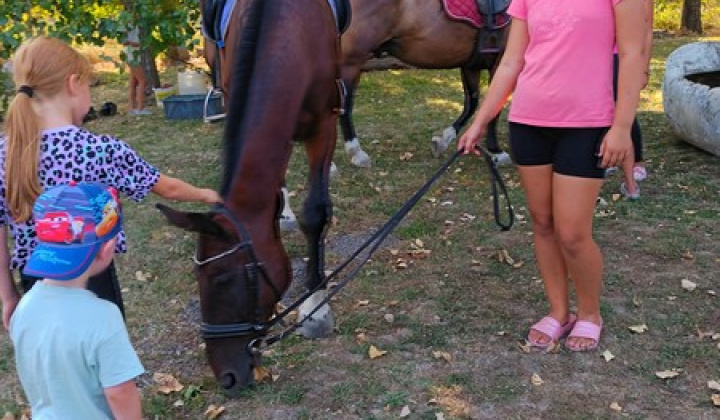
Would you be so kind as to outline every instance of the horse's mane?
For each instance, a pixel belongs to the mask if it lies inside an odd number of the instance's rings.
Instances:
[[[242,150],[242,139],[241,134],[245,123],[243,118],[249,101],[250,85],[254,71],[255,61],[262,18],[265,4],[270,2],[262,0],[250,0],[252,3],[248,9],[247,16],[245,23],[236,46],[234,62],[235,69],[228,69],[232,74],[229,105],[226,121],[226,125],[223,143],[224,147],[224,167],[221,194],[224,198],[229,192]],[[239,10],[240,6],[236,6],[235,11]]]

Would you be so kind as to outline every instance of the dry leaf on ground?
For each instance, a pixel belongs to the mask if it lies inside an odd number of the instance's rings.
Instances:
[[[409,416],[411,412],[409,407],[407,405],[403,407],[400,413],[399,417],[402,418]]]
[[[648,326],[645,324],[641,324],[637,325],[629,326],[629,330],[635,333],[641,334],[647,331],[648,330]]]
[[[602,357],[606,360],[604,361],[608,362],[614,359],[615,357],[609,350],[605,350],[602,354]]]
[[[687,279],[682,279],[681,282],[681,287],[686,290],[688,291],[692,291],[696,289],[697,285],[697,284]]]
[[[720,394],[713,394],[711,397],[713,403],[716,407],[720,407]]]
[[[211,419],[215,419],[219,417],[225,410],[225,406],[216,406],[211,404],[206,410],[204,414],[206,418]]]
[[[544,382],[540,376],[536,373],[534,373],[531,377],[531,383],[536,386],[539,386],[543,384]]]
[[[661,378],[662,379],[669,379],[677,377],[680,374],[681,370],[677,369],[669,369],[671,370],[660,371],[655,373],[657,377]]]
[[[450,353],[442,351],[432,351],[433,355],[435,359],[440,359],[444,360],[449,363],[452,361],[452,356]]]
[[[709,388],[715,391],[720,391],[720,382],[712,380],[707,382],[707,384]]]
[[[612,402],[610,405],[610,408],[615,411],[620,412],[622,411],[622,407],[616,402]]]
[[[262,383],[267,381],[272,380],[272,376],[270,368],[263,366],[256,366],[253,370],[254,380],[258,383]]]
[[[383,356],[388,353],[386,352],[388,351],[383,351],[378,349],[375,345],[371,345],[369,349],[368,354],[371,360],[376,359]]]
[[[184,387],[173,375],[159,372],[155,372],[153,375],[153,381],[158,385],[157,390],[164,394],[169,394],[173,392],[177,392],[181,391]]]

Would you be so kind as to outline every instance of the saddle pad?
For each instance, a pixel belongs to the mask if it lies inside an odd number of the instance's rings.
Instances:
[[[230,19],[232,15],[233,10],[236,4],[236,0],[228,0],[223,4],[223,8],[220,17],[219,27],[220,29],[220,35],[219,39],[215,39],[212,35],[212,28],[206,28],[204,24],[201,29],[203,36],[224,47],[224,43],[226,36]]]
[[[483,26],[483,22],[482,17],[479,12],[475,0],[442,0],[442,3],[447,15],[452,19],[466,22],[470,24],[475,28],[479,28]]]

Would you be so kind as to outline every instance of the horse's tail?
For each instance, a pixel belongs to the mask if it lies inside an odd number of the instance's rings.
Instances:
[[[247,14],[234,55],[234,62],[229,64],[235,67],[230,70],[232,74],[229,104],[224,139],[224,174],[221,195],[226,196],[230,189],[235,167],[238,163],[242,145],[238,140],[245,124],[244,117],[249,100],[251,83],[255,67],[257,48],[263,14],[267,2],[263,0],[250,0],[251,3],[247,10]],[[239,11],[240,7],[236,6],[235,10]]]

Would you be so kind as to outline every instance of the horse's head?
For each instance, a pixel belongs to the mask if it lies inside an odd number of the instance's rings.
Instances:
[[[173,225],[199,234],[196,254],[194,258],[202,316],[202,333],[205,340],[207,357],[215,376],[222,387],[233,396],[239,389],[254,384],[254,369],[260,362],[258,347],[259,341],[267,332],[265,322],[272,314],[281,292],[271,283],[268,273],[255,254],[249,234],[240,222],[225,208],[207,213],[183,212],[158,204],[158,208]]]

